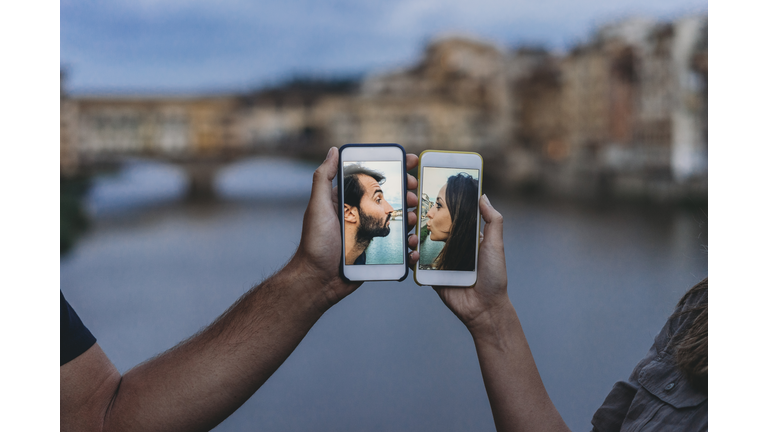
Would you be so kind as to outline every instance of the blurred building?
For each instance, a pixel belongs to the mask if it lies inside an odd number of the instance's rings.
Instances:
[[[358,83],[350,79],[330,80],[296,79],[282,85],[256,91],[241,97],[236,110],[236,138],[249,151],[264,153],[271,152],[302,155],[325,155],[330,134],[334,133],[329,117],[342,110],[337,101],[349,99],[357,91]]]
[[[524,93],[543,92],[535,84],[533,69],[525,76],[516,80],[516,88],[523,89],[516,99],[526,113],[537,112],[536,105],[550,105],[544,111],[561,113],[561,123],[549,123],[550,138],[537,137],[527,144],[535,134],[527,133],[524,123],[516,128],[515,146],[545,156],[541,165],[544,181],[550,189],[569,194],[652,195],[661,199],[689,193],[693,187],[699,193],[706,190],[706,17],[688,17],[669,24],[643,19],[631,19],[602,27],[589,42],[573,49],[552,69],[547,90],[551,95],[560,92],[560,104],[556,97],[535,97],[527,102]]]
[[[357,82],[353,80],[297,80],[245,94],[198,97],[85,96],[73,97],[61,96],[61,172],[71,172],[90,161],[112,155],[142,155],[172,160],[186,157],[209,158],[269,153],[300,156],[324,156],[329,146],[355,142],[397,142],[414,154],[426,149],[477,151],[484,155],[487,179],[509,188],[532,185],[563,195],[649,195],[662,199],[683,195],[692,191],[706,195],[707,155],[707,17],[697,16],[666,22],[635,18],[605,25],[588,41],[562,56],[531,46],[507,51],[487,41],[465,36],[444,36],[429,42],[418,62],[400,70],[372,74]]]
[[[398,142],[415,154],[429,148],[452,150],[477,151],[492,149],[508,137],[509,129],[509,102],[504,74],[505,59],[502,51],[490,43],[465,37],[443,37],[435,40],[427,46],[421,60],[413,66],[403,70],[369,76],[363,81],[358,95],[344,100],[329,100],[323,118],[329,133],[328,137],[333,143],[356,142]]]
[[[96,159],[120,155],[141,155],[170,158],[180,157],[196,154],[215,153],[235,149],[243,144],[235,137],[233,108],[238,100],[232,96],[204,97],[177,97],[109,96],[83,96],[76,99],[78,115],[78,152],[81,158]]]
[[[77,105],[66,93],[64,87],[65,73],[62,71],[60,75],[60,175],[66,177],[75,175],[78,171],[79,166],[77,146],[78,140],[76,127],[78,118]]]
[[[536,184],[541,182],[543,173],[553,169],[552,165],[560,162],[569,156],[569,149],[565,140],[565,125],[563,110],[562,60],[544,49],[533,47],[522,47],[507,54],[506,65],[507,95],[510,104],[508,134],[502,146],[504,152],[503,165],[497,180],[514,185]]]

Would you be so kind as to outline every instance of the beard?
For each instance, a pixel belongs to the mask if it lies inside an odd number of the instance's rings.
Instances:
[[[387,224],[391,218],[391,214],[389,214],[382,220],[366,214],[360,209],[359,213],[360,217],[360,224],[356,236],[357,243],[370,242],[375,237],[386,237],[390,232],[390,228]]]

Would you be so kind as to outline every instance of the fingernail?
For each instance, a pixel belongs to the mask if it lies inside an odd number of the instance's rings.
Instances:
[[[491,204],[486,194],[483,194],[483,197],[488,205],[492,205]]]
[[[331,147],[328,152],[326,157],[325,160],[328,160],[330,158],[334,147]]]

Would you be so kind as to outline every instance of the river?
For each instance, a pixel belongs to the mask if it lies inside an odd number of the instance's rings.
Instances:
[[[180,170],[137,160],[115,175],[97,180],[87,199],[93,226],[61,262],[60,279],[62,291],[121,372],[169,348],[206,326],[249,288],[280,268],[297,247],[314,166],[282,159],[256,159],[235,164],[220,173],[216,186],[222,199],[210,204],[186,203],[182,198],[185,180]],[[706,210],[656,210],[621,207],[596,208],[562,203],[532,203],[489,193],[490,202],[503,214],[510,297],[516,307],[543,380],[556,407],[573,430],[589,430],[591,418],[615,382],[626,378],[651,345],[654,337],[685,290],[707,275],[707,237]],[[325,314],[283,365],[249,401],[215,430],[220,431],[258,430],[263,431],[426,431],[493,431],[494,425],[471,336],[429,287],[418,287],[410,277],[404,282],[368,282]]]

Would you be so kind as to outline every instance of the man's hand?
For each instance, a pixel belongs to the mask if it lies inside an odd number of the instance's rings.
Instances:
[[[474,287],[433,287],[443,301],[456,316],[472,331],[487,323],[496,314],[504,308],[511,305],[507,293],[507,279],[503,240],[503,216],[492,207],[487,197],[484,194],[480,201],[480,213],[486,223],[481,238],[478,254],[478,280]],[[409,237],[409,247],[415,249],[419,238],[414,234]],[[413,251],[411,255],[411,264],[414,265],[418,259],[418,252]]]
[[[162,354],[130,370],[122,377],[97,344],[60,368],[61,430],[84,431],[138,430],[142,431],[177,430],[199,431],[209,430],[222,421],[250,397],[286,359],[326,309],[358,287],[361,283],[346,283],[340,278],[341,238],[336,194],[331,185],[337,169],[338,149],[332,148],[323,164],[315,172],[310,201],[304,217],[301,241],[296,253],[286,267],[246,293],[228,310],[204,330]],[[415,167],[419,160],[415,155],[407,155],[408,170]],[[408,192],[407,206],[415,206],[417,201],[415,194]],[[416,179],[408,175],[407,189],[416,189]],[[409,225],[415,224],[416,216],[408,214]]]
[[[407,207],[410,208],[414,208],[414,210],[408,211],[407,221],[409,232],[416,225],[418,216],[417,215],[418,207],[420,200],[414,192],[411,192],[418,189],[418,182],[416,178],[409,174],[406,174],[407,179],[406,188],[408,191],[406,195]],[[406,154],[406,170],[411,170],[417,167],[419,162],[418,156],[414,154]]]
[[[342,253],[340,221],[338,211],[338,195],[332,183],[337,173],[339,155],[337,147],[331,147],[325,160],[314,173],[311,197],[304,217],[300,244],[294,257],[287,267],[321,282],[325,293],[326,304],[319,307],[327,309],[351,293],[363,283],[359,282],[346,282],[340,276],[340,265]],[[415,207],[418,202],[416,195],[409,191],[416,189],[418,184],[413,176],[407,174],[407,194],[406,201],[408,207]],[[418,156],[409,153],[406,157],[406,169],[409,170],[418,165]],[[408,211],[409,230],[416,224],[416,214],[412,211]]]
[[[332,147],[329,151],[325,160],[314,172],[310,201],[304,215],[301,239],[299,246],[294,257],[286,267],[293,268],[310,278],[319,281],[324,290],[327,304],[320,306],[323,310],[335,304],[360,286],[362,282],[345,282],[340,276],[339,269],[342,251],[340,225],[337,196],[332,184],[337,172],[339,154],[337,147]]]

